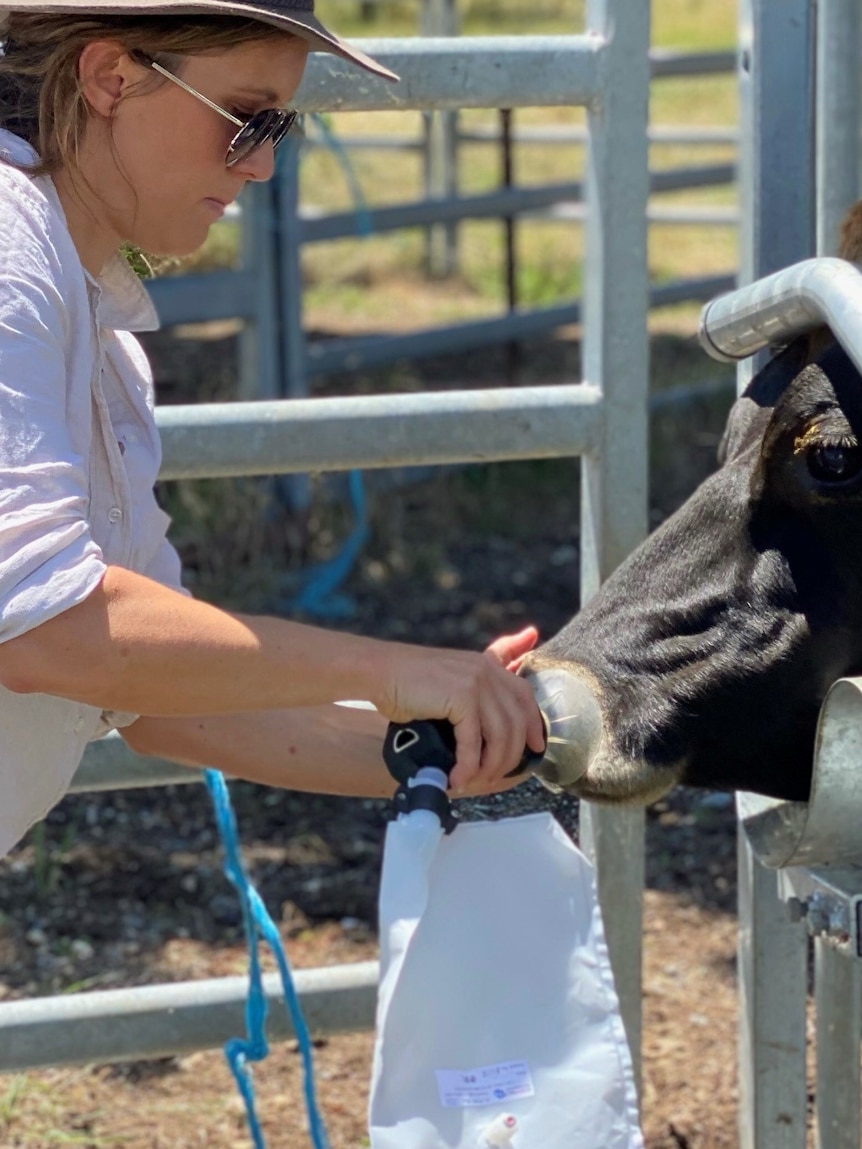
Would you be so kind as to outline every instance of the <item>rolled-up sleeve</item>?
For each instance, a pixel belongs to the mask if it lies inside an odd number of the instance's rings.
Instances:
[[[36,217],[39,205],[16,202],[14,211],[7,208],[0,215],[0,250],[15,251],[14,266],[10,259],[0,271],[0,642],[10,640],[85,599],[96,587],[107,569],[100,548],[92,539],[88,522],[89,496],[86,460],[89,430],[76,424],[76,406],[69,390],[67,356],[71,338],[87,337],[70,331],[69,318],[63,297],[63,270]]]

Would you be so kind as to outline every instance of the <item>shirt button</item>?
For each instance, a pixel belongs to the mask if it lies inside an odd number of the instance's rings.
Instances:
[[[123,516],[122,510],[118,507],[114,507],[109,510],[108,517],[109,521],[113,524],[119,523]]]

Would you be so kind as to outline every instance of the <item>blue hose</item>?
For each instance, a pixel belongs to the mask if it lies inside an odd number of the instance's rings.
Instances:
[[[313,1058],[310,1037],[294,985],[289,965],[278,930],[257,892],[248,879],[240,856],[237,827],[225,779],[219,771],[205,770],[205,781],[214,805],[216,820],[225,850],[224,872],[236,889],[240,900],[244,927],[249,949],[249,986],[245,1014],[247,1038],[232,1038],[224,1046],[225,1055],[246,1107],[247,1118],[255,1149],[265,1149],[265,1142],[257,1115],[250,1063],[263,1060],[269,1051],[266,1033],[267,1002],[263,987],[258,947],[259,935],[265,939],[275,957],[280,975],[284,1000],[293,1024],[303,1062],[305,1103],[311,1140],[315,1149],[330,1149],[330,1143],[316,1103]]]

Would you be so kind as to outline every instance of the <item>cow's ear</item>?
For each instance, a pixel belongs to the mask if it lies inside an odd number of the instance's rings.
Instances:
[[[742,395],[734,404],[728,416],[727,422],[717,450],[717,458],[719,466],[723,466],[741,453],[755,439],[760,440],[769,417],[769,412],[752,402],[748,395]]]
[[[732,408],[718,450],[718,464],[723,465],[738,455],[754,441],[760,442],[776,402],[811,359],[822,342],[805,335],[796,339],[766,364],[752,380]],[[832,341],[831,333],[827,332],[828,341]]]

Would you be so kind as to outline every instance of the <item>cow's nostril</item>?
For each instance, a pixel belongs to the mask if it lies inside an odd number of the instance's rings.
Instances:
[[[862,476],[862,448],[855,445],[819,444],[806,452],[806,465],[811,476],[819,483],[832,486],[848,484]]]

